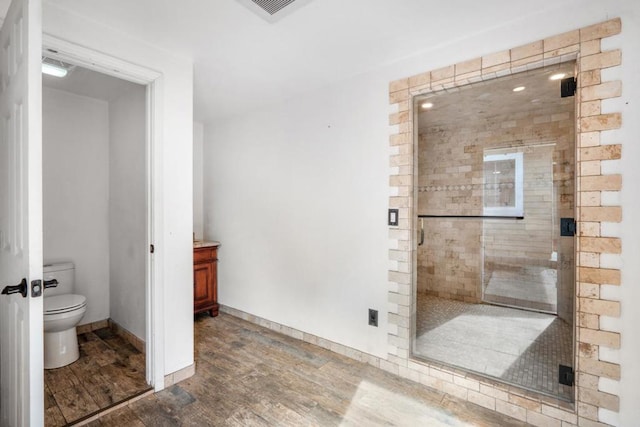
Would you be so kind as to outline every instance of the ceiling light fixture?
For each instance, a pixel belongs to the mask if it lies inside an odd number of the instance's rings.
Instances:
[[[62,61],[43,56],[42,59],[42,73],[45,74],[61,78],[67,76],[75,67],[75,65],[69,64]]]
[[[549,80],[559,80],[565,77],[567,75],[564,73],[556,73],[558,74],[554,74],[549,77]]]
[[[68,70],[64,68],[52,64],[46,63],[42,63],[42,73],[45,74],[60,78],[64,77],[68,74]]]
[[[420,106],[424,109],[431,109],[434,105],[433,103],[429,102],[425,102]]]
[[[513,92],[520,92],[525,90],[525,86],[520,86],[513,88]]]

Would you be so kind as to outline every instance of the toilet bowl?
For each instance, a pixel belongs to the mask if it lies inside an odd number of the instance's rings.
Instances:
[[[45,369],[52,369],[62,367],[74,362],[79,358],[79,354],[76,327],[86,312],[86,298],[83,296],[70,294],[48,297],[44,299],[44,346],[45,350],[44,359],[44,365]]]
[[[87,301],[85,296],[69,293],[60,293],[72,291],[74,264],[66,263],[64,264],[54,264],[46,265],[44,269],[45,280],[57,279],[58,286],[45,289],[44,308],[44,369],[51,369],[59,368],[72,363],[79,358],[79,352],[76,328],[86,312]]]

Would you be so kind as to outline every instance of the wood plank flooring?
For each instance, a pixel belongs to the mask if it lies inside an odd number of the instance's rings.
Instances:
[[[80,358],[75,362],[64,367],[45,371],[45,426],[65,426],[99,411],[130,398],[150,388],[145,379],[145,356],[134,347],[108,328],[105,328],[78,335]]]
[[[159,393],[140,399],[89,424],[93,426],[319,426],[369,426],[386,425],[409,426],[521,426],[525,424],[394,375],[321,348],[277,333],[226,314],[221,313],[218,317],[198,316],[195,322],[196,372],[194,376]]]

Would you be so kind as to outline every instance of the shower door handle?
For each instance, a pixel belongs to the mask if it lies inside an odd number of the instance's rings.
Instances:
[[[422,246],[424,243],[424,222],[422,218],[420,220],[420,238],[418,244],[418,246]]]

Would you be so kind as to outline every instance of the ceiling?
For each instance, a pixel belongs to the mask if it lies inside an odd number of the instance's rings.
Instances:
[[[459,124],[461,120],[467,120],[471,117],[480,120],[495,116],[511,115],[539,111],[552,111],[559,103],[566,104],[572,104],[576,101],[572,97],[560,98],[560,81],[548,79],[553,75],[561,73],[565,74],[565,78],[573,77],[575,73],[575,62],[566,62],[551,66],[464,86],[456,91],[450,90],[415,98],[420,132],[431,126]],[[421,107],[426,101],[434,105],[429,110]],[[524,87],[522,91],[513,92],[516,87]]]
[[[509,0],[462,0],[442,1],[406,0],[297,0],[304,4],[274,22],[269,22],[256,14],[238,0],[109,0],[44,0],[45,22],[48,8],[60,8],[153,44],[179,55],[192,58],[194,65],[194,114],[196,119],[204,121],[241,113],[251,108],[259,108],[326,87],[331,84],[434,48],[441,47],[465,37],[473,37],[496,28],[530,20],[538,13],[550,9],[561,10],[574,0],[552,0],[536,3],[536,9],[523,7],[522,2]],[[0,0],[0,7],[6,8],[9,0]]]
[[[138,85],[130,82],[76,66],[65,78],[59,78],[43,74],[42,78],[43,82],[43,86],[73,93],[79,95],[99,99],[110,102],[115,100]]]

